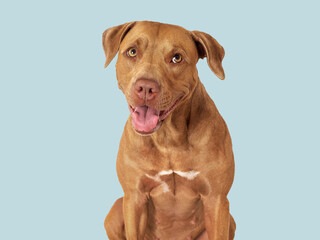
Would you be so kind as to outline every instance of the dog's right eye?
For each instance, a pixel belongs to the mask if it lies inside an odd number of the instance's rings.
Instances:
[[[137,54],[137,52],[135,48],[130,48],[127,52],[127,56],[130,57],[135,57]]]
[[[182,60],[182,56],[179,54],[175,54],[172,59],[171,61],[174,63],[180,63]]]

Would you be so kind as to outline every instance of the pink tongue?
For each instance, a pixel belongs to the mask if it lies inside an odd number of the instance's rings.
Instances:
[[[142,106],[140,107],[136,107],[135,110],[132,114],[132,120],[135,129],[141,132],[151,132],[157,125],[159,118],[159,112],[156,110],[152,108],[146,106]]]

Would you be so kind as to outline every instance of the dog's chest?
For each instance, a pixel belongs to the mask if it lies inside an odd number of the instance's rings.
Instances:
[[[157,218],[174,219],[178,219],[183,220],[189,218],[191,213],[197,209],[199,204],[200,194],[198,190],[201,177],[201,172],[196,170],[185,171],[175,170],[169,169],[171,170],[164,170],[154,173],[145,173],[144,179],[144,183],[146,187],[144,190],[148,193],[153,204],[152,205],[157,213]]]
[[[189,182],[190,182],[195,179],[200,172],[192,170],[193,171],[189,171],[169,170],[163,170],[154,175],[151,175],[147,173],[144,175],[155,183],[156,183],[156,187],[151,190],[160,193],[175,192],[176,188],[176,183],[179,183],[179,179],[180,177],[182,181],[183,179],[182,184],[184,181]]]
[[[174,151],[172,150],[170,154],[163,153],[159,155],[159,159],[156,163],[152,162],[150,165],[146,164],[140,179],[140,187],[143,186],[142,190],[153,198],[159,198],[172,196],[176,199],[185,195],[191,196],[191,198],[198,197],[201,192],[204,188],[205,182],[203,178],[202,167],[195,159],[191,157],[192,153],[185,151]]]
[[[193,170],[187,171],[173,170],[163,170],[156,173],[146,173],[143,180],[145,188],[144,190],[149,193],[151,197],[155,200],[156,199],[163,199],[161,198],[169,199],[171,198],[176,200],[179,199],[183,200],[185,198],[192,199],[197,198],[199,194],[197,189],[197,185],[199,180],[200,171]]]

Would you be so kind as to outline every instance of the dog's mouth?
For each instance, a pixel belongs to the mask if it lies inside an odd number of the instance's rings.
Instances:
[[[142,106],[134,107],[130,105],[129,104],[129,108],[132,118],[132,124],[135,131],[143,135],[147,135],[152,133],[159,129],[163,121],[174,109],[183,97],[181,96],[168,108],[165,110],[156,110],[156,109],[146,105]]]

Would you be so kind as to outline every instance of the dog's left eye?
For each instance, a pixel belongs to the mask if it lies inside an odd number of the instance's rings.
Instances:
[[[182,60],[182,56],[179,54],[175,54],[172,59],[172,62],[175,63],[180,63]]]
[[[131,48],[127,51],[127,55],[130,57],[135,57],[137,54],[137,52],[135,48]]]

